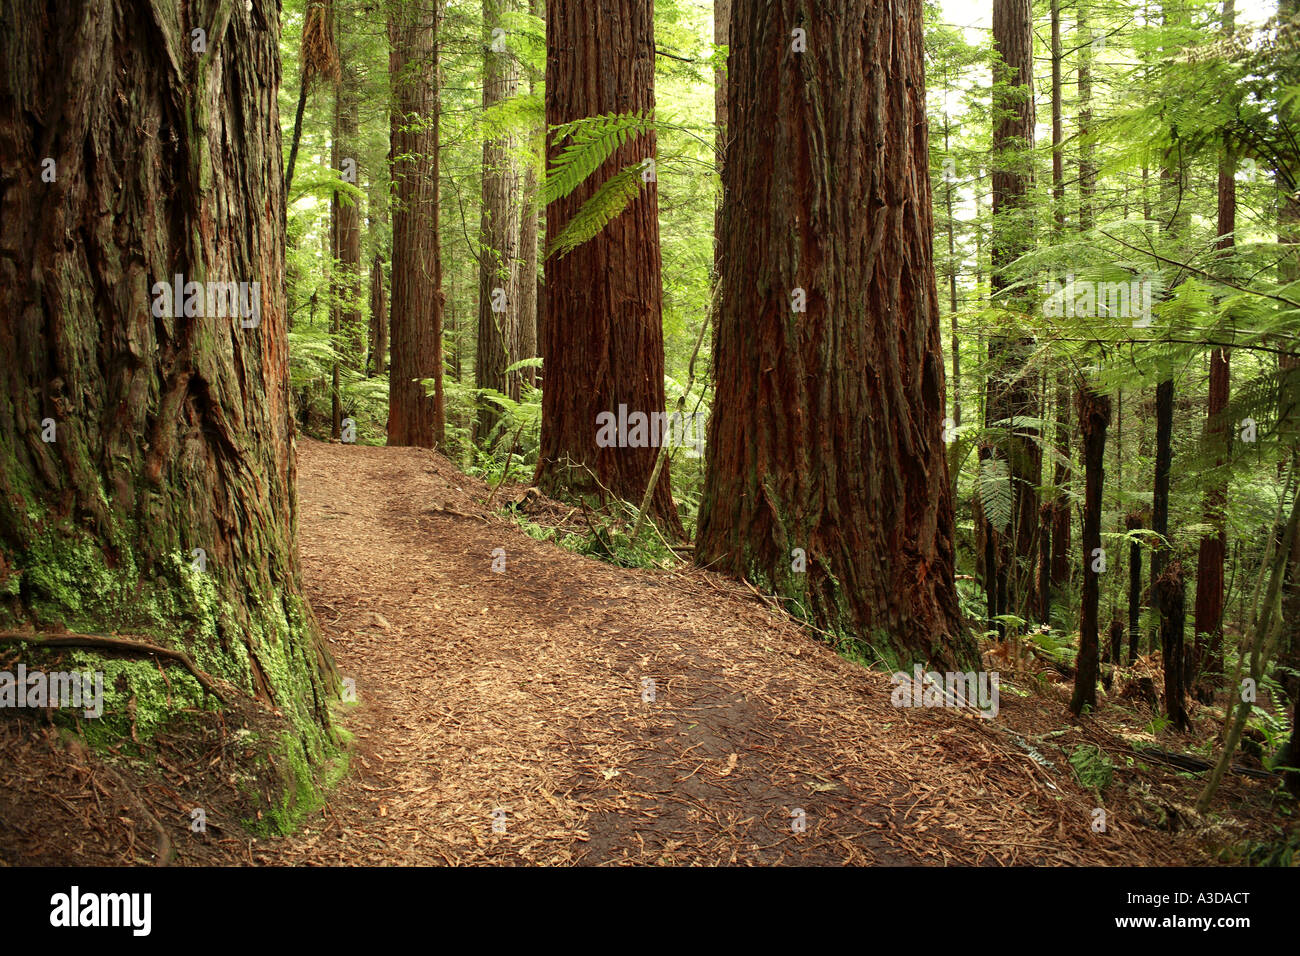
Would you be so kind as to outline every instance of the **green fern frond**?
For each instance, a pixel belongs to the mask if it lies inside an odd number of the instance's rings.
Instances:
[[[541,368],[543,364],[543,358],[539,356],[521,359],[509,365],[506,370],[507,374],[527,368]]]
[[[977,493],[987,519],[997,529],[1004,530],[1010,526],[1012,514],[1013,494],[1008,466],[1006,460],[995,458],[988,458],[980,461],[978,470]]]
[[[635,137],[646,135],[654,129],[654,119],[651,113],[625,113],[594,116],[556,127],[553,131],[553,142],[558,143],[568,140],[548,172],[542,195],[543,206],[548,206],[556,200],[570,194],[624,144]]]
[[[605,226],[625,210],[628,205],[638,197],[642,183],[640,164],[631,164],[604,182],[570,220],[551,244],[547,252],[547,258],[557,254],[561,257],[598,234]]]

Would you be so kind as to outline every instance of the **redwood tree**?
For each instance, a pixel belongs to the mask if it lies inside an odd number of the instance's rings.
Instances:
[[[658,451],[655,447],[601,447],[597,442],[597,417],[602,411],[617,415],[622,404],[628,413],[661,414],[665,409],[661,271],[656,182],[643,183],[636,199],[598,234],[568,254],[548,257],[545,268],[545,303],[540,331],[545,381],[540,449],[536,480],[546,493],[611,493],[626,500],[639,501],[648,486]],[[652,0],[547,0],[546,119],[550,128],[594,115],[653,111],[655,54]],[[549,248],[574,215],[612,173],[655,156],[655,136],[632,136],[576,190],[552,203],[547,209],[547,243]],[[665,464],[654,491],[650,511],[675,535],[681,531]],[[564,144],[552,137],[547,148],[553,163]]]
[[[1033,144],[1034,122],[1031,0],[993,0],[994,75],[991,286],[997,304],[1010,311],[1028,309],[1028,302],[1010,292],[1014,279],[1010,267],[1030,247],[1029,194],[1031,177],[1027,154]],[[981,447],[980,458],[1005,457],[1012,484],[1013,505],[1010,523],[996,527],[982,508],[979,531],[983,539],[985,585],[989,618],[1020,611],[1021,601],[1034,591],[1033,571],[1039,522],[1037,487],[1040,481],[1041,453],[1022,425],[1017,425],[995,446]],[[1033,344],[1029,339],[1005,334],[990,336],[988,360],[991,369],[986,404],[986,425],[1038,414],[1035,381],[1024,370]]]
[[[1194,652],[1189,656],[1188,679],[1203,699],[1209,699],[1209,688],[1195,685],[1199,674],[1222,675],[1222,620],[1224,608],[1226,533],[1224,510],[1227,498],[1226,482],[1218,480],[1206,491],[1205,502],[1206,521],[1214,530],[1213,534],[1203,535],[1199,543],[1194,612]],[[1230,431],[1225,417],[1230,391],[1230,358],[1227,349],[1216,348],[1211,352],[1205,433],[1220,452],[1216,465],[1222,466]],[[1225,258],[1230,255],[1235,244],[1236,212],[1235,154],[1226,141],[1220,152],[1217,187],[1217,249]],[[1222,12],[1222,29],[1231,34],[1235,23],[1234,0],[1225,0]]]
[[[1128,603],[1128,630],[1129,634],[1128,663],[1131,667],[1136,661],[1139,653],[1140,637],[1140,623],[1142,592],[1142,545],[1136,537],[1130,540]],[[1141,529],[1143,524],[1143,518],[1141,512],[1134,511],[1127,514],[1125,520],[1125,528],[1130,532]]]
[[[1041,533],[1050,537],[1050,542],[1040,542],[1040,554],[1050,553],[1050,569],[1040,568],[1040,599],[1043,623],[1050,623],[1048,611],[1052,588],[1065,589],[1070,581],[1071,514],[1068,491],[1072,479],[1070,463],[1070,391],[1066,369],[1057,369],[1055,386],[1055,459],[1053,483],[1056,490],[1046,510],[1049,520],[1043,523]],[[1062,47],[1059,0],[1053,0],[1051,8],[1052,43],[1052,170],[1054,217],[1053,234],[1055,242],[1063,241],[1065,221],[1065,196],[1062,108],[1062,70],[1064,55]],[[1084,146],[1080,163],[1080,196],[1079,219],[1081,231],[1091,228],[1091,195],[1089,147]],[[1090,121],[1091,113],[1084,91],[1090,91],[1090,65],[1086,48],[1081,45],[1079,69],[1080,112],[1079,119],[1081,131]],[[1077,11],[1081,37],[1087,11],[1081,2]]]
[[[511,350],[512,362],[538,357],[538,315],[541,286],[538,276],[538,249],[542,212],[540,208],[539,193],[543,170],[540,164],[533,161],[531,150],[524,174],[521,215],[519,229],[519,252],[514,279],[516,291],[517,311]],[[537,385],[537,368],[525,367],[510,375],[510,397],[520,399],[522,384]],[[544,17],[544,0],[529,0],[529,12],[540,19]],[[529,93],[534,93],[536,84],[542,80],[541,72],[527,68]],[[531,133],[538,145],[545,142],[545,124],[539,122]]]
[[[1081,536],[1084,563],[1080,616],[1080,642],[1076,665],[1075,684],[1070,706],[1071,712],[1078,716],[1086,707],[1092,711],[1096,709],[1096,685],[1099,674],[1098,608],[1099,602],[1099,575],[1104,567],[1105,555],[1100,542],[1103,503],[1104,457],[1106,434],[1111,418],[1111,399],[1084,385],[1078,391],[1076,404],[1083,448],[1085,472],[1085,496]]]
[[[973,663],[977,655],[958,611],[954,580],[953,515],[941,426],[945,414],[943,357],[932,251],[932,220],[919,0],[897,11],[869,0],[832,0],[811,17],[801,0],[733,0],[727,80],[728,138],[720,248],[720,290],[714,348],[716,391],[696,554],[699,564],[751,579],[827,630],[869,644],[895,662]]]
[[[715,154],[719,172],[725,164],[726,144],[729,137],[727,103],[727,74],[725,64],[714,71],[714,96],[716,133],[715,140]],[[714,0],[713,15],[714,43],[718,46],[727,46],[729,42],[732,0]],[[721,234],[722,203],[719,195],[714,214],[715,272],[718,264],[719,241]]]
[[[507,369],[511,361],[519,310],[516,275],[520,236],[520,179],[518,166],[513,157],[514,141],[508,134],[484,140],[482,156],[482,193],[479,259],[479,284],[475,374],[476,387],[508,393]],[[502,30],[502,14],[514,12],[518,7],[514,0],[483,0],[484,46],[483,106],[486,112],[516,94],[520,75],[513,53],[504,43],[502,34],[493,35],[493,30]],[[501,414],[498,404],[485,400],[479,403],[475,429],[479,442],[486,442]]]
[[[369,341],[369,369],[371,374],[383,374],[386,370],[388,346],[388,330],[387,297],[384,280],[384,262],[381,252],[376,252],[371,268],[370,279],[371,283],[370,298],[371,311]]]
[[[392,0],[389,12],[390,68],[393,96],[391,123],[392,178],[394,182],[392,252],[390,283],[390,388],[387,439],[389,445],[435,446],[444,440],[442,333],[443,297],[438,221],[438,132],[439,98],[437,57],[439,25],[442,17],[442,0]],[[432,381],[432,395],[422,382]]]
[[[334,670],[302,593],[295,541],[296,499],[284,291],[283,175],[277,93],[280,77],[278,4],[194,0],[182,7],[94,0],[78,5],[6,0],[0,24],[0,340],[0,626],[140,633],[188,653],[279,708],[308,740],[322,740]],[[177,314],[166,288],[180,274],[182,283],[246,283],[235,316],[206,295],[193,294],[194,315]]]
[[[331,288],[331,328],[335,335],[335,348],[357,368],[361,367],[366,339],[360,302],[361,286],[361,218],[359,204],[354,196],[336,188],[331,199],[331,248],[334,261]],[[340,30],[336,33],[340,56],[340,79],[336,90],[332,152],[334,168],[343,180],[355,184],[359,179],[359,144],[360,74],[356,56],[355,26],[348,3],[335,3],[334,8]],[[340,438],[342,414],[338,360],[333,366],[332,438]]]
[[[524,174],[521,217],[519,229],[519,253],[514,280],[518,305],[511,353],[513,362],[538,357],[538,310],[541,287],[538,277],[538,246],[542,211],[538,200],[543,171],[539,163],[533,161],[530,150]],[[510,375],[510,396],[519,400],[523,383],[537,385],[537,370],[533,367],[525,367]],[[528,67],[528,90],[531,95],[542,78],[540,72]],[[543,0],[529,0],[529,12],[540,19],[544,16]],[[539,145],[545,142],[544,123],[538,123],[531,133]]]

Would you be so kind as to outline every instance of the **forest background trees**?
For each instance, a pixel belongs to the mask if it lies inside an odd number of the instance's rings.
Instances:
[[[1079,667],[1077,708],[1092,707],[1104,666],[1159,648],[1168,663],[1165,710],[1176,723],[1187,694],[1205,698],[1239,678],[1252,635],[1258,635],[1270,570],[1284,560],[1295,298],[1292,112],[1284,95],[1296,44],[1268,11],[1233,4],[995,0],[983,24],[954,23],[949,9],[930,4],[913,11],[923,36],[937,338],[899,325],[901,338],[943,358],[947,478],[931,465],[899,485],[953,501],[951,544],[960,617],[987,632],[1017,639]],[[811,441],[807,466],[785,466],[775,486],[728,486],[716,466],[762,450],[800,460],[754,439],[775,414],[774,441],[790,442],[825,394],[800,394],[799,357],[751,337],[756,317],[798,286],[811,304],[801,327],[814,330],[830,291],[796,265],[809,251],[784,238],[790,273],[763,278],[778,249],[737,248],[728,280],[728,243],[756,238],[754,208],[727,226],[727,154],[755,182],[759,119],[774,126],[781,172],[797,167],[798,136],[787,147],[777,135],[812,110],[806,73],[741,126],[726,59],[767,43],[753,69],[778,90],[794,60],[794,30],[817,28],[783,7],[769,33],[729,38],[726,29],[746,21],[747,7],[699,0],[630,6],[617,19],[636,28],[584,48],[597,58],[618,47],[603,90],[565,92],[579,61],[556,60],[606,25],[568,20],[582,5],[446,2],[441,9],[439,232],[447,430],[442,447],[472,470],[497,478],[535,475],[546,491],[622,499],[634,510],[645,492],[664,544],[699,533],[698,554],[785,596],[787,610],[834,630],[844,615],[824,588],[869,589],[858,559],[839,567],[815,525],[826,497],[796,482],[833,458],[848,482],[885,483],[890,467],[879,449],[849,453],[834,441]],[[307,427],[323,412],[318,349],[337,350],[318,331],[329,293],[313,276],[348,265],[322,260],[324,209],[311,198],[332,172],[316,162],[290,202],[290,235],[308,258],[293,269],[300,412]],[[592,428],[574,426],[605,408],[645,406],[712,416],[713,478],[700,457],[594,446]],[[401,220],[396,190],[388,190],[381,127],[360,135],[368,210],[362,262],[393,255],[387,222]],[[362,441],[378,440],[387,411],[376,364],[347,359],[339,390]],[[796,222],[804,211],[839,263],[857,241],[799,180],[770,182]],[[743,401],[725,357],[746,355],[735,372],[760,361],[794,376]],[[309,100],[303,143],[322,161],[332,127],[310,121],[346,91],[321,85]],[[377,108],[389,83],[383,34],[356,37]],[[871,617],[851,612],[852,652],[870,657],[909,640],[876,634],[862,624]],[[754,508],[756,492],[793,507],[768,533]],[[650,338],[619,347],[644,320],[609,322],[633,302],[647,318]],[[670,560],[651,538],[627,543],[625,560]],[[867,158],[829,150],[821,158],[838,169],[874,169]],[[822,353],[827,369],[842,369],[860,345]],[[886,559],[901,567],[907,544],[887,533]],[[890,175],[913,155],[887,146]],[[891,292],[866,314],[896,316]],[[765,296],[735,313],[727,294]],[[897,80],[902,52],[874,69]],[[1294,638],[1279,636],[1282,655],[1294,664]],[[914,252],[902,277],[930,267]],[[728,315],[745,317],[728,347]],[[846,524],[868,534],[865,511]],[[1184,606],[1183,628],[1173,627],[1174,604]],[[1287,683],[1285,667],[1258,677]]]
[[[969,663],[993,643],[1030,645],[1076,677],[1075,712],[1105,706],[1097,684],[1141,655],[1162,661],[1161,719],[1182,728],[1198,701],[1224,704],[1230,744],[1251,718],[1277,736],[1294,723],[1279,709],[1297,698],[1300,541],[1296,541],[1300,198],[1296,185],[1296,13],[1204,0],[990,0],[984,24],[950,22],[956,6],[907,2],[890,14],[857,0],[829,0],[815,19],[800,4],[728,0],[287,0],[280,20],[259,5],[213,25],[272,76],[264,82],[187,57],[185,82],[232,83],[199,119],[270,89],[282,61],[277,111],[249,106],[226,126],[264,130],[228,159],[200,136],[148,167],[187,170],[194,183],[132,182],[127,198],[193,186],[203,202],[160,223],[134,223],[150,275],[268,258],[257,349],[234,337],[210,353],[186,344],[186,331],[116,329],[105,302],[134,315],[140,303],[92,276],[60,292],[15,271],[7,283],[15,351],[44,335],[55,302],[82,323],[50,370],[15,363],[8,392],[7,470],[67,494],[95,525],[99,550],[114,533],[99,494],[143,508],[120,462],[154,480],[186,449],[215,469],[242,449],[227,486],[238,489],[253,458],[275,481],[245,489],[259,516],[292,499],[287,413],[303,433],[348,442],[436,447],[489,482],[531,481],[594,516],[590,536],[571,544],[628,564],[669,565],[684,556],[742,578],[860,661]],[[88,386],[74,341],[126,341],[166,386],[148,397],[148,450],[106,427],[53,449],[31,437],[35,423],[102,393],[136,409],[131,376]],[[84,181],[59,180],[6,218],[7,263],[44,255],[39,225],[90,204]],[[209,248],[187,249],[191,218],[236,215],[220,191],[241,156],[273,221],[233,222]],[[624,411],[710,426],[665,449],[646,441],[602,442],[598,420]],[[40,165],[27,112],[52,109],[33,88],[7,104],[8,150]],[[158,564],[197,526],[216,541],[222,532],[194,506],[147,559]],[[187,128],[162,77],[139,76],[160,99],[139,122]],[[1,531],[14,553],[35,553],[12,487]],[[27,63],[27,35],[9,31],[7,58]],[[89,184],[115,194],[123,173],[108,167]],[[1241,689],[1248,681],[1269,691],[1262,717]],[[284,552],[292,525],[265,519]],[[223,436],[237,418],[257,440]],[[181,25],[157,27],[180,51]],[[80,50],[69,62],[98,78]]]

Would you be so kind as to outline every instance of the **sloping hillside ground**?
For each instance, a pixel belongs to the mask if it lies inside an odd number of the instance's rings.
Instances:
[[[257,864],[1122,864],[1155,865],[1242,862],[1245,843],[1278,841],[1281,800],[1274,782],[1230,775],[1207,821],[1191,812],[1199,779],[1132,754],[1120,731],[1137,738],[1155,715],[1106,703],[1098,720],[1067,721],[1064,687],[1031,678],[1002,688],[996,720],[948,708],[895,708],[889,675],[860,667],[780,617],[737,582],[690,568],[653,572],[623,569],[527,536],[501,506],[512,496],[505,488],[487,510],[488,489],[431,451],[299,442],[301,549],[310,597],[357,703],[339,706],[340,722],[352,736],[350,771],[290,836],[254,836],[242,824],[250,786],[240,779],[238,731],[263,718],[246,707],[237,715],[193,715],[142,762],[87,750],[28,713],[0,718],[0,859],[8,863],[159,862]],[[1180,752],[1190,741],[1165,731],[1158,746]],[[1114,764],[1109,784],[1099,761],[1082,761],[1079,747]],[[193,831],[191,809],[205,807],[207,830]],[[1082,784],[1070,756],[1088,779],[1105,785],[1101,796]]]

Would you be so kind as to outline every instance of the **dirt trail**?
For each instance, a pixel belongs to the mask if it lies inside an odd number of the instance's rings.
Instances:
[[[1006,733],[967,715],[891,707],[889,678],[853,665],[773,615],[732,581],[692,570],[672,574],[624,570],[530,538],[507,519],[483,512],[484,487],[429,451],[298,443],[301,551],[309,593],[343,674],[354,680],[359,701],[342,719],[355,738],[351,774],[333,791],[327,809],[285,840],[258,841],[259,861],[293,864],[646,863],[1128,863],[1144,840],[1115,819],[1104,837],[1090,831],[1092,799],[1065,775],[1039,767]],[[495,549],[504,549],[504,571],[493,571]]]

